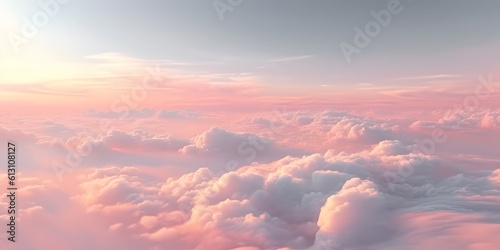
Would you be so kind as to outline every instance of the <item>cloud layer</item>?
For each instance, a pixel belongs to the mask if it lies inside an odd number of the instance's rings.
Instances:
[[[433,248],[468,249],[494,249],[499,243],[495,234],[500,230],[500,173],[494,159],[478,161],[473,167],[443,153],[427,152],[414,139],[420,136],[421,131],[414,126],[419,123],[389,119],[375,119],[349,113],[329,110],[263,113],[246,116],[227,126],[240,128],[235,130],[213,126],[189,137],[132,128],[127,129],[126,120],[116,120],[119,128],[100,133],[97,128],[83,130],[76,123],[48,120],[40,121],[41,129],[32,129],[33,133],[19,130],[0,128],[0,136],[4,139],[15,138],[24,150],[19,159],[38,167],[24,170],[19,181],[23,186],[21,193],[23,200],[19,209],[19,223],[23,223],[23,233],[34,240],[18,242],[22,249],[86,249],[90,246],[96,249],[122,248],[167,250],[176,249],[224,250],[231,249],[305,249],[309,250],[418,249]],[[466,128],[479,128],[490,117],[495,117],[493,110],[479,114],[472,114],[459,122]],[[52,168],[54,161],[69,168],[60,173],[61,183]],[[64,235],[56,242],[46,242],[43,238],[52,238],[58,234]],[[437,123],[443,129],[452,118],[444,118]],[[0,211],[7,210],[8,202],[1,200]],[[91,235],[95,242],[87,243],[83,235]],[[51,230],[41,230],[42,225],[50,225]],[[139,119],[159,120],[150,113],[152,117]],[[5,222],[9,219],[2,214],[0,220]],[[72,227],[63,221],[74,220]],[[32,157],[26,157],[25,152],[32,152]]]

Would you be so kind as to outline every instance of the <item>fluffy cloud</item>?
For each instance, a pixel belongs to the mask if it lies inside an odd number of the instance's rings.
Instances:
[[[386,123],[377,123],[363,120],[359,118],[348,117],[344,117],[334,125],[333,125],[328,134],[329,134],[331,138],[336,139],[365,140],[369,142],[378,142],[382,140],[395,138],[393,132],[397,130],[398,126],[394,125],[394,126],[389,125]]]
[[[205,168],[162,182],[134,168],[109,168],[96,170],[80,185],[84,193],[74,197],[96,214],[114,214],[108,220],[108,226],[114,232],[125,231],[140,238],[145,245],[159,249],[253,249],[395,249],[432,239],[432,220],[425,221],[430,229],[418,226],[418,214],[441,216],[452,213],[455,219],[474,212],[477,216],[469,218],[468,223],[476,228],[484,228],[486,235],[476,234],[461,242],[472,249],[491,246],[483,240],[493,236],[498,225],[493,211],[500,208],[494,197],[500,196],[500,187],[497,181],[498,171],[479,177],[467,177],[463,175],[437,176],[429,168],[437,169],[442,168],[437,158],[419,153],[415,145],[406,145],[399,141],[383,141],[369,149],[352,154],[329,152],[322,154],[314,154],[298,158],[286,157],[272,163],[249,166],[220,176]],[[415,168],[415,173],[400,183],[394,183],[395,188],[391,190],[380,176],[384,171],[396,171],[401,166],[406,166],[417,160],[423,162]],[[445,230],[441,236],[450,238],[459,237],[460,230]],[[200,148],[213,142],[210,138],[201,138],[199,144]],[[452,246],[444,241],[434,240],[434,245]],[[458,220],[453,219],[450,224],[465,225]],[[491,223],[486,226],[485,219]]]
[[[35,135],[30,133],[26,133],[19,129],[8,129],[0,126],[0,140],[4,141],[15,141],[25,143],[34,143],[38,140],[37,139]]]
[[[23,163],[29,162],[36,171],[43,172],[43,166],[55,159],[63,161],[92,144],[92,152],[82,157],[81,168],[63,180],[63,188],[50,181],[55,175],[23,180],[21,213],[26,234],[37,235],[32,242],[19,243],[26,249],[81,249],[85,248],[106,249],[122,248],[168,250],[173,249],[226,250],[273,249],[348,250],[448,248],[453,249],[496,249],[495,236],[499,229],[500,172],[481,165],[481,161],[473,162],[473,167],[467,169],[459,162],[450,162],[445,155],[426,155],[420,148],[404,138],[397,122],[370,119],[336,111],[313,112],[300,111],[253,117],[250,124],[253,130],[244,133],[213,127],[188,140],[134,129],[112,130],[99,137],[74,136],[67,139],[39,142],[39,137],[16,130],[0,129],[0,134],[4,140],[15,137],[24,147],[22,156],[27,158],[27,153],[37,161],[33,164],[22,157]],[[45,121],[46,128],[57,127],[59,123]],[[57,244],[37,239],[58,238]],[[96,241],[89,244],[83,235],[89,235]],[[171,165],[183,171],[165,171]],[[7,203],[1,200],[0,210],[5,211]],[[73,221],[78,227],[68,227],[66,221]],[[399,178],[385,178],[387,172]]]
[[[183,154],[200,159],[201,156],[213,170],[217,170],[230,171],[242,166],[249,165],[256,162],[270,162],[288,155],[304,155],[306,151],[292,148],[282,145],[276,145],[273,140],[251,133],[235,133],[218,127],[214,127],[193,138],[191,143],[180,150]]]
[[[500,184],[500,169],[496,169],[495,172],[494,170],[490,177],[490,180],[493,182]]]
[[[192,144],[184,147],[181,151],[188,154],[195,154],[215,152],[234,153],[233,151],[242,151],[242,147],[246,145],[253,145],[257,149],[262,150],[271,145],[271,141],[255,135],[247,133],[235,133],[216,127],[214,127],[194,138]]]
[[[353,246],[366,245],[386,239],[389,233],[388,229],[390,226],[384,213],[386,202],[383,194],[378,191],[376,186],[373,182],[357,178],[353,178],[346,182],[341,190],[336,194],[329,197],[321,210],[317,223],[319,229],[316,244],[321,244],[323,239],[330,239],[326,243],[330,244],[339,248]]]
[[[151,133],[146,132],[139,130],[133,131],[131,134],[120,131],[111,131],[101,140],[108,146],[114,149],[135,151],[139,150],[144,151],[176,151],[187,145],[190,140],[174,138],[172,135],[162,136],[158,136]]]
[[[280,111],[275,111],[271,113],[265,113],[255,117],[250,118],[244,121],[251,125],[257,133],[285,144],[294,145],[305,148],[331,147],[340,148],[353,151],[358,148],[385,140],[403,139],[400,134],[400,126],[393,121],[375,120],[366,117],[358,116],[345,112],[332,110],[322,111],[296,111],[292,112]],[[322,144],[314,143],[320,140]]]
[[[119,211],[151,210],[160,205],[157,201],[155,197],[159,190],[153,179],[149,178],[138,169],[130,167],[122,168],[113,167],[109,168],[95,170],[92,174],[87,176],[88,180],[80,185],[85,192],[74,198],[85,204],[89,211],[102,211],[108,213]],[[143,184],[148,183],[148,185]]]
[[[500,127],[500,110],[482,109],[477,110],[452,110],[445,112],[441,118],[437,121],[418,121],[413,123],[411,127],[415,129],[428,128],[458,129],[496,129]]]
[[[60,138],[70,136],[74,134],[74,129],[73,129],[62,124],[60,124],[50,120],[44,120],[41,126],[42,133],[43,132],[49,135]]]

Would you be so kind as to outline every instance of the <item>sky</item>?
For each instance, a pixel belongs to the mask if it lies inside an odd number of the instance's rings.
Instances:
[[[18,201],[16,243],[1,229],[0,249],[36,249],[261,250],[330,250],[429,249],[490,250],[499,246],[500,212],[500,70],[500,2],[491,0],[476,1],[376,0],[371,1],[283,0],[162,0],[136,1],[128,0],[0,0],[0,150],[5,157],[9,141],[16,145]],[[7,186],[8,172],[0,171],[0,225],[10,222]]]

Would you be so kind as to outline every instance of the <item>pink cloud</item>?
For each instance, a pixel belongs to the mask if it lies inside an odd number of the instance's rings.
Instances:
[[[473,161],[473,168],[459,161],[451,162],[450,157],[438,150],[433,154],[425,154],[414,140],[420,132],[408,129],[409,119],[378,119],[337,111],[294,111],[262,114],[242,114],[236,123],[227,122],[225,128],[213,127],[207,122],[202,132],[193,132],[191,136],[176,136],[166,128],[155,126],[156,130],[134,128],[130,121],[118,121],[116,127],[99,136],[92,136],[95,128],[89,128],[89,136],[79,136],[79,118],[64,120],[53,119],[26,125],[33,134],[16,130],[0,129],[0,133],[5,139],[15,137],[23,145],[22,190],[23,203],[19,210],[25,234],[30,236],[30,242],[19,243],[24,249],[82,249],[89,247],[87,235],[96,241],[89,245],[96,249],[132,248],[157,249],[283,249],[413,249],[466,246],[471,249],[494,249],[487,240],[498,230],[499,171],[487,169],[485,161]],[[91,144],[92,151],[58,183],[49,165],[53,161],[65,162],[69,152],[77,152]],[[400,170],[410,168],[414,169],[409,176],[393,182],[391,189],[382,174],[388,172],[398,174]],[[468,126],[480,126],[485,117],[495,117],[493,111],[482,114],[473,114],[461,122]],[[155,117],[141,118],[141,122],[166,122]],[[59,127],[69,133],[68,138],[59,133],[48,133]],[[468,226],[481,233],[464,233]],[[487,130],[478,129],[482,136],[491,136]],[[8,204],[2,199],[0,208],[3,212]],[[58,236],[57,244],[45,240]],[[469,157],[455,155],[463,160],[474,160]],[[496,164],[494,156],[488,164]],[[239,163],[228,169],[232,161]]]
[[[418,121],[413,123],[411,127],[415,129],[428,128],[458,129],[497,129],[500,125],[500,110],[492,109],[480,109],[478,110],[451,110],[444,113],[442,117],[437,121]]]

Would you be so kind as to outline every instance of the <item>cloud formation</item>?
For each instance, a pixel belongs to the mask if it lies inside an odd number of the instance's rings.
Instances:
[[[220,176],[205,167],[177,178],[170,178],[164,182],[136,168],[119,168],[115,167],[96,169],[82,180],[81,193],[73,197],[92,214],[99,217],[106,215],[108,234],[125,233],[137,238],[147,246],[163,249],[265,249],[397,249],[408,246],[412,249],[428,246],[459,246],[444,240],[434,239],[433,228],[437,226],[432,218],[442,218],[448,220],[450,230],[442,230],[442,239],[459,237],[465,227],[465,221],[473,227],[482,228],[484,234],[475,234],[460,241],[462,247],[476,248],[493,246],[486,239],[493,236],[500,225],[495,222],[498,214],[494,212],[500,208],[497,201],[500,190],[496,171],[481,177],[468,177],[461,175],[436,176],[433,170],[443,168],[435,157],[424,155],[417,151],[415,145],[405,145],[398,141],[382,141],[371,149],[352,154],[329,152],[322,154],[314,154],[298,158],[286,157],[272,163],[256,165],[229,172]],[[379,174],[386,170],[396,171],[399,166],[410,164],[412,160],[425,161],[404,183],[394,183],[396,189],[390,190]]]
[[[455,129],[498,129],[500,126],[500,110],[492,109],[482,109],[478,110],[454,110],[446,111],[441,118],[437,121],[418,121],[413,123],[411,127],[416,129],[423,128],[432,128]]]
[[[96,249],[122,248],[223,250],[232,249],[305,249],[309,250],[392,249],[452,248],[457,249],[495,249],[495,233],[499,230],[500,172],[476,160],[473,167],[452,161],[444,154],[426,154],[411,140],[412,130],[404,130],[401,121],[379,120],[343,112],[331,111],[305,111],[282,112],[249,116],[247,127],[236,130],[211,127],[189,138],[141,129],[112,129],[97,137],[90,128],[87,134],[78,134],[82,129],[70,126],[75,123],[45,120],[35,134],[1,128],[0,134],[4,139],[16,137],[24,148],[22,152],[33,152],[31,161],[35,167],[28,172],[31,177],[23,177],[23,202],[19,212],[28,234],[38,234],[42,237],[54,237],[53,232],[66,232],[57,245],[45,242],[39,247],[86,249],[88,244],[75,245],[74,242],[85,242],[77,235],[92,235]],[[76,163],[58,184],[53,172],[48,177],[45,172],[54,160],[63,163],[69,159]],[[65,223],[52,223],[52,231],[37,229],[59,218],[74,219],[78,229],[70,230]],[[48,134],[54,128],[62,128],[71,135],[66,139],[60,134]],[[20,243],[21,248],[32,249],[38,241]],[[385,173],[395,174],[399,179],[386,178]],[[1,200],[0,209],[5,210],[8,204]],[[467,228],[473,228],[476,232],[464,235]],[[91,147],[91,152],[81,154]],[[82,157],[78,162],[75,154]]]

